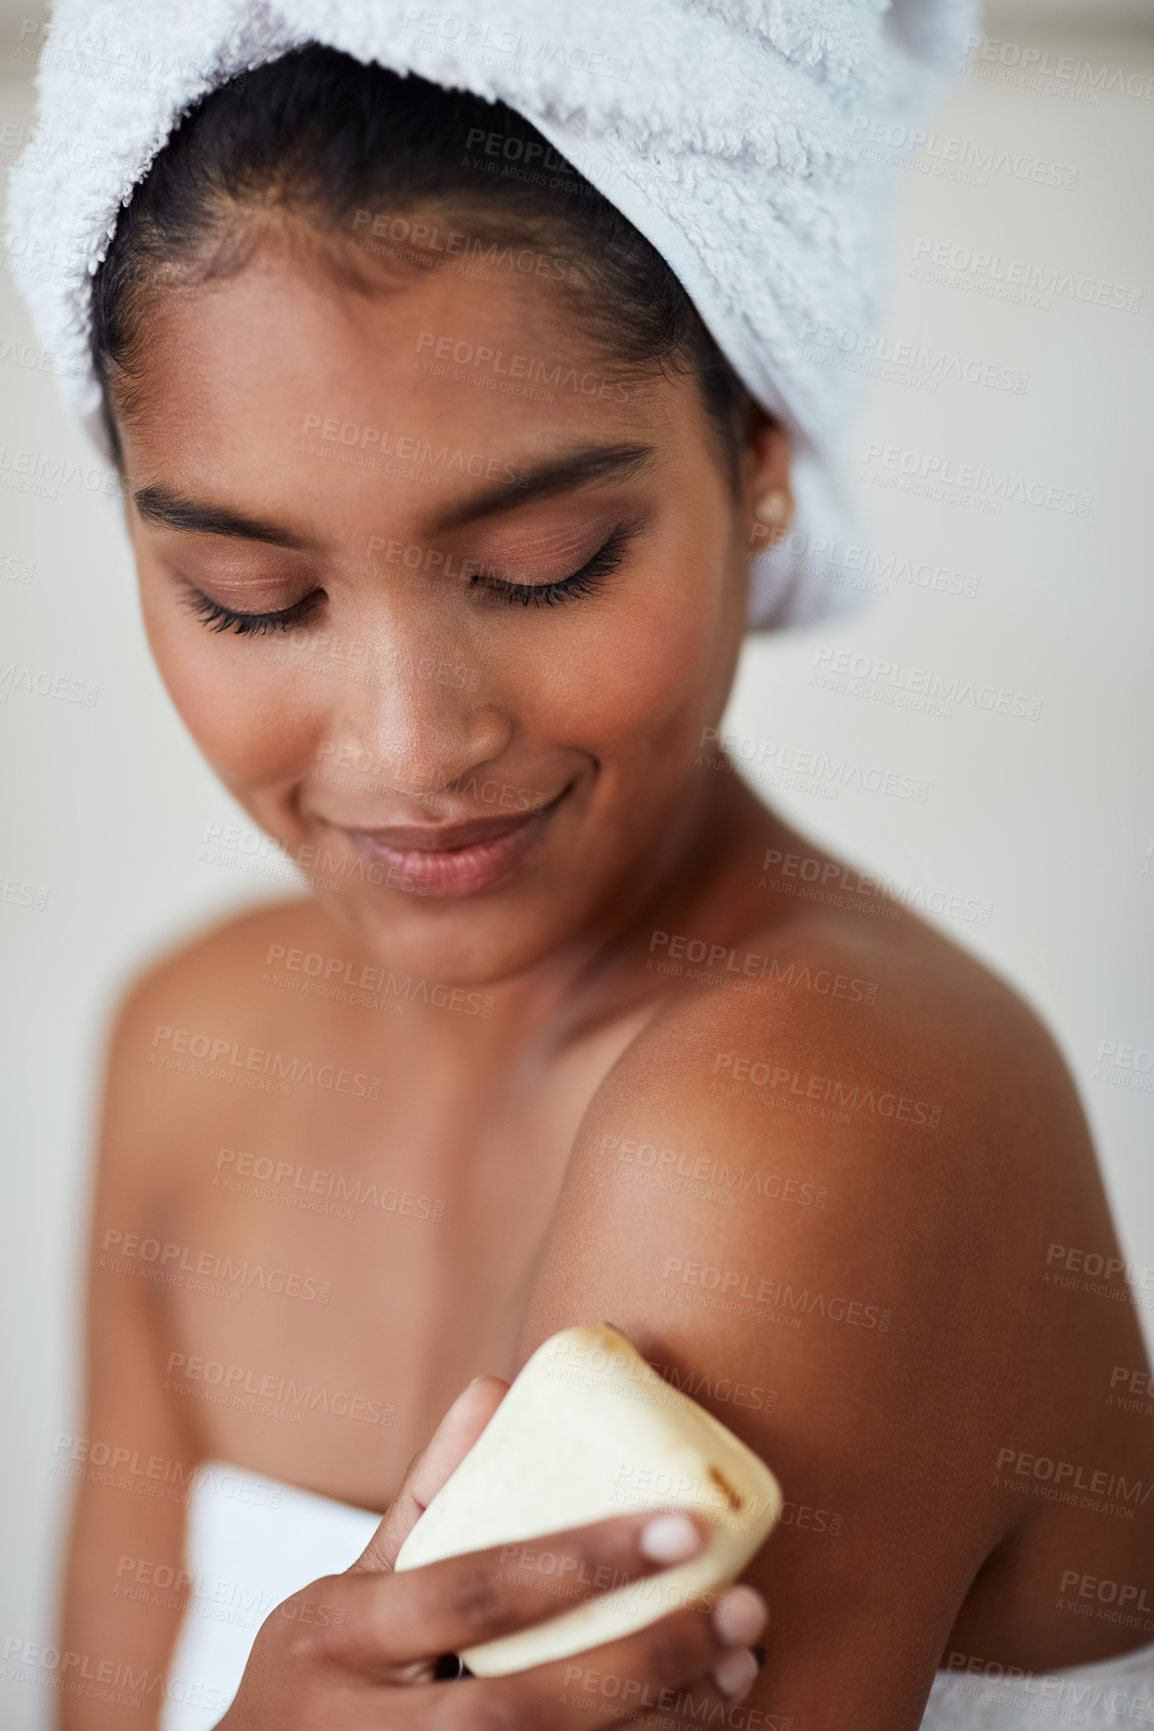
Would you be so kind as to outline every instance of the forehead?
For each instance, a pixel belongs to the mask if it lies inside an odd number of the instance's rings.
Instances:
[[[482,279],[444,268],[366,266],[339,241],[302,244],[300,237],[263,237],[241,269],[191,287],[162,289],[145,299],[128,415],[121,420],[130,471],[172,469],[205,477],[279,473],[317,480],[318,461],[331,480],[333,455],[371,475],[373,459],[429,439],[450,439],[481,461],[573,442],[575,434],[684,439],[702,435],[698,396],[691,379],[616,360],[588,333],[564,287],[519,269],[491,271]]]

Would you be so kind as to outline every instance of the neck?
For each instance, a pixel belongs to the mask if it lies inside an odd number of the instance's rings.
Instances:
[[[516,978],[491,987],[497,1006],[497,1018],[506,1032],[522,1031],[550,1046],[577,1028],[596,1023],[649,996],[653,977],[643,969],[654,931],[689,933],[716,943],[733,938],[762,916],[756,882],[763,849],[780,844],[789,831],[760,802],[736,773],[721,773],[714,768],[699,770],[674,822],[661,833],[638,869],[635,864],[612,886],[595,918],[571,941]]]

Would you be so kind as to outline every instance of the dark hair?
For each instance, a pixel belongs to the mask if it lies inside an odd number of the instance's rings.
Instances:
[[[102,398],[102,417],[119,467],[124,459],[109,392],[114,373],[121,406],[130,410],[144,299],[156,284],[187,285],[239,269],[257,241],[260,216],[297,212],[333,235],[359,211],[434,212],[463,222],[471,240],[524,246],[528,242],[566,261],[562,282],[580,326],[617,364],[640,373],[686,367],[696,374],[731,488],[737,488],[738,457],[751,398],[712,338],[673,270],[634,226],[510,106],[361,61],[321,44],[309,43],[217,87],[184,114],[124,208],[92,288],[91,355]],[[500,154],[470,155],[470,136],[500,137]],[[533,162],[549,165],[549,173],[528,170]],[[436,262],[409,252],[413,264]]]

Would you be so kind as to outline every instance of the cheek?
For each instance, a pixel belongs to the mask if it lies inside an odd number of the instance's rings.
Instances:
[[[142,584],[142,611],[147,637],[163,682],[188,731],[212,767],[234,785],[298,775],[311,762],[325,733],[326,716],[310,689],[310,682],[292,678],[291,667],[272,661],[278,639],[266,636],[250,640],[228,633],[215,633],[203,626],[180,605],[150,595],[147,584]]]
[[[608,761],[614,756],[646,759],[661,755],[663,771],[677,777],[689,764],[688,749],[696,744],[702,717],[712,719],[716,691],[731,663],[730,629],[721,597],[721,581],[670,572],[660,580],[638,585],[626,604],[606,610],[602,618],[560,663],[552,694],[557,720],[568,717],[572,742]]]

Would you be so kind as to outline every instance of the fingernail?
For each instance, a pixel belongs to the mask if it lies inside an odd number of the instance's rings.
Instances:
[[[718,1603],[713,1614],[714,1626],[723,1641],[728,1645],[745,1647],[750,1645],[763,1630],[768,1618],[767,1608],[760,1595],[748,1586],[742,1585],[734,1588]]]
[[[669,1514],[656,1517],[643,1528],[639,1540],[639,1549],[646,1558],[653,1561],[667,1563],[683,1560],[699,1551],[703,1543],[702,1536],[689,1517],[678,1514]]]
[[[740,1648],[723,1656],[713,1668],[712,1675],[719,1689],[728,1696],[737,1697],[750,1687],[758,1672],[757,1661],[748,1648]]]

